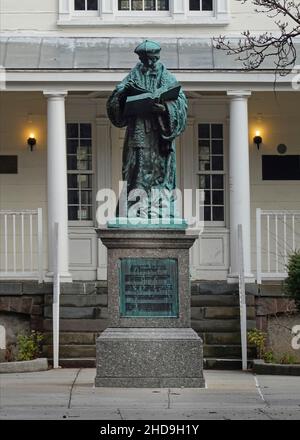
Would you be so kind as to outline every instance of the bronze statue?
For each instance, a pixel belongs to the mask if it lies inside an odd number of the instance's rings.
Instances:
[[[122,172],[123,180],[127,182],[128,193],[137,189],[144,190],[150,198],[152,189],[173,191],[176,187],[176,160],[175,139],[185,130],[187,117],[187,99],[176,79],[159,60],[161,48],[158,43],[146,40],[135,49],[135,53],[139,56],[140,61],[131,71],[128,75],[116,88],[110,97],[107,104],[108,115],[112,123],[118,127],[127,127],[123,153],[123,161]],[[142,216],[150,218],[150,207],[147,207]]]

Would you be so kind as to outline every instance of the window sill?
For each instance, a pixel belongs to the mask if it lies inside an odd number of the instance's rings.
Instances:
[[[199,25],[212,26],[227,26],[230,22],[230,16],[224,17],[221,19],[214,17],[207,16],[199,17],[191,17],[181,20],[170,17],[166,18],[153,18],[153,19],[137,17],[122,17],[118,16],[115,20],[105,20],[101,18],[85,17],[73,17],[69,20],[57,20],[57,26],[64,27],[120,27],[145,26],[149,25],[158,27],[165,26],[174,26],[191,27]]]

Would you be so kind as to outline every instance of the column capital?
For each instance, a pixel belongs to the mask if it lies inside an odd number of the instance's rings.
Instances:
[[[251,96],[252,92],[248,90],[228,90],[227,92],[227,96],[233,99],[247,99]]]
[[[63,90],[44,90],[43,93],[46,98],[51,99],[63,99],[67,96],[68,92],[69,91]]]

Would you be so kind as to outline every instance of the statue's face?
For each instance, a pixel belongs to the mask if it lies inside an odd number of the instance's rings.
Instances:
[[[145,65],[144,66],[146,67],[154,70],[155,69],[160,58],[160,55],[146,54],[140,57],[141,62]]]

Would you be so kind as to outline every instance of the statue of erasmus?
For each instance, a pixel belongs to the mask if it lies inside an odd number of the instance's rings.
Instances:
[[[107,105],[108,116],[113,124],[118,127],[127,127],[123,153],[122,177],[127,183],[127,190],[128,194],[133,190],[144,190],[150,200],[153,189],[172,191],[176,189],[176,160],[175,139],[185,130],[187,117],[187,99],[176,79],[159,60],[161,48],[157,42],[146,40],[135,49],[135,53],[139,56],[140,61],[131,71],[128,75],[116,88],[108,100]],[[137,216],[150,218],[150,204]],[[174,213],[170,212],[170,217],[174,217]],[[127,206],[130,208],[130,201]]]

